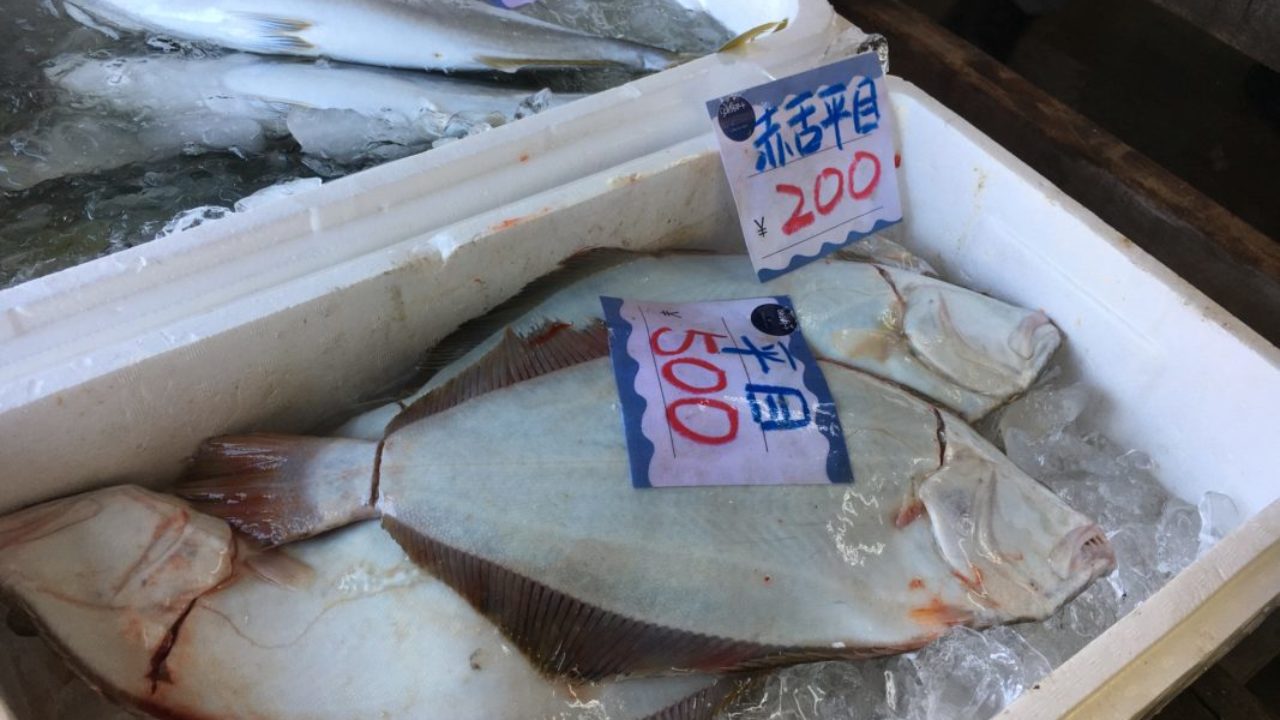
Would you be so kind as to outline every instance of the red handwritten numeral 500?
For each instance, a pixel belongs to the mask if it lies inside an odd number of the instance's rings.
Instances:
[[[848,194],[854,201],[865,199],[873,193],[878,184],[881,174],[881,165],[879,160],[874,154],[857,150],[846,172],[830,167],[821,170],[815,178],[813,192],[814,204],[819,214],[827,215],[834,211],[845,197],[846,177]],[[799,186],[788,184],[778,184],[775,189],[779,194],[794,195],[797,199],[797,203],[791,215],[782,227],[784,235],[791,235],[815,223],[814,211],[805,210],[805,193]],[[872,164],[872,176],[861,189],[856,186],[855,175],[860,163],[865,161]],[[831,184],[823,180],[835,179],[835,190],[827,200],[823,200],[823,189]]]

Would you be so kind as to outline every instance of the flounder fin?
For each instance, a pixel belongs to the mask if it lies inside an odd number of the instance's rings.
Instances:
[[[637,252],[611,248],[594,248],[579,252],[563,261],[559,268],[529,283],[514,296],[495,307],[483,316],[466,322],[427,352],[419,365],[418,371],[408,386],[420,387],[439,371],[461,358],[488,339],[531,311],[552,295],[587,277],[607,269],[645,256]]]
[[[248,569],[263,579],[275,585],[286,588],[301,590],[309,588],[314,583],[316,572],[312,566],[287,554],[281,550],[275,550],[264,553],[252,554],[244,562]]]
[[[508,329],[500,343],[482,358],[452,379],[416,401],[387,425],[387,436],[401,428],[489,392],[587,361],[608,356],[609,352],[607,328],[598,321],[583,328],[576,328],[566,323],[549,322],[523,338]]]
[[[197,452],[185,477],[173,491],[201,511],[224,519],[240,532],[270,547],[309,537],[359,520],[374,517],[373,492],[378,443],[365,441],[268,434],[217,437],[206,441]]]
[[[310,28],[313,24],[309,21],[260,13],[240,12],[229,13],[241,21],[243,27],[247,28],[249,37],[246,45],[257,52],[297,52],[313,50],[314,46],[298,34]]]
[[[673,671],[744,671],[828,659],[859,659],[916,650],[930,639],[914,644],[890,647],[793,647],[765,644],[710,635],[649,623],[595,607],[491,561],[437,541],[389,515],[382,518],[383,526],[415,563],[445,582],[500,628],[545,674],[592,681],[630,673],[667,673]],[[658,714],[658,718],[695,718],[701,715]]]

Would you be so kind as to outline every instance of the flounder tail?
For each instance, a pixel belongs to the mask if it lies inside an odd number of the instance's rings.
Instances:
[[[173,491],[201,511],[224,519],[236,529],[269,547],[304,539],[361,520],[377,516],[374,497],[378,442],[269,434],[239,436],[223,436],[207,440],[197,452],[185,477]]]

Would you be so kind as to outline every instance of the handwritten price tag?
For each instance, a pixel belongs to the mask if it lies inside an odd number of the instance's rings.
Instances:
[[[749,253],[760,280],[765,281],[801,266],[903,219],[897,185],[890,107],[877,54],[866,53],[706,103],[720,143],[722,161],[733,192]]]
[[[668,304],[601,297],[610,334],[611,356],[619,389],[634,486],[639,488],[719,485],[762,485],[851,483],[852,474],[843,435],[830,391],[803,338],[789,297],[781,297],[700,303]]]

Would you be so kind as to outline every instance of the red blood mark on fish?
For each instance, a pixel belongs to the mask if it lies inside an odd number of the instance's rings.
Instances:
[[[973,619],[970,612],[945,604],[938,595],[934,595],[929,604],[924,606],[913,608],[908,611],[908,616],[918,623],[928,626],[950,626],[963,624]]]
[[[765,575],[763,579],[764,584],[768,585],[771,584],[772,580],[771,576],[767,575]]]
[[[978,594],[985,595],[985,589],[983,585],[983,578],[980,568],[971,564],[970,570],[974,577],[970,577],[958,571],[953,570],[952,573],[967,589]]]
[[[912,590],[917,590],[924,589],[925,585],[924,581],[920,578],[913,578],[909,583],[908,587]]]
[[[531,346],[538,346],[547,343],[563,331],[573,326],[571,324],[563,322],[553,322],[543,328],[538,332],[529,338],[526,342]]]
[[[894,167],[897,168],[901,166],[901,153],[895,153],[894,158]]]
[[[911,502],[907,503],[898,513],[895,519],[894,523],[897,528],[902,529],[909,525],[922,515],[925,511],[925,504],[918,498],[913,498]]]
[[[526,152],[520,155],[518,159],[520,163],[524,163],[528,162],[530,158],[530,153]]]

